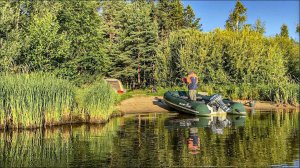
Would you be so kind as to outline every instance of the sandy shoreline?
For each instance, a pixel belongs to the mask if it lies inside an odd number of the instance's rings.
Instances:
[[[117,108],[120,112],[127,114],[132,113],[145,113],[164,112],[169,112],[170,108],[159,100],[163,99],[162,98],[161,96],[135,96],[133,97],[125,100],[120,103]],[[273,102],[263,101],[256,101],[254,109],[256,110],[271,111],[283,109],[286,110],[294,110],[299,111],[299,106],[283,105],[279,105]],[[252,109],[248,104],[249,101],[243,100],[235,100],[235,101],[243,103],[246,109],[250,111]]]

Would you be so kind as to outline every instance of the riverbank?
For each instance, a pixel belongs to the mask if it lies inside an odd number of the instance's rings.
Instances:
[[[48,73],[25,73],[21,74],[0,74],[0,88],[1,92],[0,97],[0,129],[32,129],[46,127],[51,127],[57,125],[76,123],[105,123],[113,114],[115,110],[115,104],[119,102],[120,96],[116,94],[114,90],[101,78],[88,85],[78,87],[68,80],[59,78],[52,74]]]
[[[143,113],[162,112],[168,112],[172,109],[165,104],[160,100],[162,100],[162,96],[148,96],[138,95],[122,101],[118,106],[117,109],[121,112],[126,114],[133,113]],[[273,102],[267,101],[256,101],[255,106],[254,108],[250,107],[248,102],[250,101],[248,100],[235,100],[235,101],[243,103],[246,109],[249,110],[253,109],[258,110],[264,110],[262,111],[268,110],[272,111],[282,109],[291,110],[295,110],[299,111],[299,105],[295,106],[289,105],[280,105]]]

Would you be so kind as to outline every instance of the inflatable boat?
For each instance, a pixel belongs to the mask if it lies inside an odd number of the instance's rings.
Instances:
[[[182,112],[199,116],[208,116],[225,114],[240,115],[246,115],[246,111],[242,103],[231,101],[233,100],[227,99],[223,99],[221,95],[217,94],[212,95],[208,96],[197,94],[197,100],[193,101],[188,98],[188,92],[184,91],[169,91],[164,94],[164,101],[166,104],[180,112]]]

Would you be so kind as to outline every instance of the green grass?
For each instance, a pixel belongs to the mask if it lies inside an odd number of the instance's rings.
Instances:
[[[81,89],[79,98],[77,99],[81,100],[79,104],[84,110],[85,114],[89,117],[90,122],[102,122],[107,120],[112,114],[114,110],[114,105],[118,102],[120,98],[115,91],[111,88],[109,84],[103,80],[98,80],[92,84]]]
[[[0,128],[3,128],[7,126],[13,128],[31,128],[54,125],[69,122],[83,121],[92,122],[105,122],[111,115],[113,113],[115,104],[119,101],[119,97],[111,87],[103,80],[98,80],[91,85],[80,88],[75,87],[72,83],[67,80],[61,79],[47,73],[35,73],[31,74],[1,74],[0,89]]]
[[[43,126],[44,122],[50,125],[59,122],[61,122],[64,116],[69,116],[75,104],[74,95],[74,86],[65,80],[59,79],[49,74],[43,74],[38,73],[34,74],[2,74],[0,84],[0,125],[8,125],[12,127],[22,128],[25,127],[30,127],[30,128]]]

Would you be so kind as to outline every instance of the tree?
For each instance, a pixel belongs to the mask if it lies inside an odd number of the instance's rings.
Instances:
[[[70,43],[67,38],[65,32],[59,33],[60,26],[57,20],[56,15],[60,7],[60,3],[54,2],[55,3],[44,1],[37,1],[37,2],[30,4],[30,12],[29,10],[30,17],[29,24],[25,33],[24,47],[22,53],[24,55],[23,59],[20,59],[19,62],[20,63],[28,66],[29,71],[48,71],[58,70],[65,62],[70,57],[69,53]]]
[[[157,4],[157,8],[158,12],[157,14],[159,30],[159,36],[162,40],[163,39],[167,38],[170,32],[176,30],[180,29],[183,27],[184,23],[184,15],[183,6],[180,1],[181,0],[168,1],[170,0],[159,0]]]
[[[283,37],[288,38],[289,37],[288,26],[285,24],[284,23],[281,27],[281,29],[280,36]]]
[[[199,24],[200,20],[200,18],[195,18],[195,15],[193,10],[191,6],[189,4],[184,10],[184,27],[187,28],[194,28],[202,30],[201,29],[202,24],[201,26],[201,24]]]
[[[23,37],[22,36],[23,31],[22,24],[24,21],[23,15],[25,15],[21,13],[21,7],[22,3],[20,2],[1,1],[0,4],[0,59],[0,72],[5,71],[14,71],[17,63],[18,57],[20,57],[21,53]]]
[[[298,23],[296,27],[296,32],[300,33],[300,25]]]
[[[125,1],[101,1],[100,3],[100,7],[98,10],[100,14],[103,18],[105,22],[105,26],[104,30],[105,34],[105,38],[108,39],[107,48],[107,53],[112,63],[109,70],[106,75],[109,76],[113,75],[115,66],[117,63],[116,64],[117,57],[121,54],[119,49],[120,43],[120,38],[122,30],[121,27],[122,25],[121,20],[122,15],[121,15],[126,5]]]
[[[174,2],[170,5],[172,5],[172,9],[169,16],[170,16],[171,22],[171,30],[177,30],[182,28],[184,23],[184,9],[182,3],[181,4],[180,0],[174,0]]]
[[[234,31],[238,31],[242,28],[243,24],[246,20],[246,14],[247,8],[245,8],[243,4],[239,1],[241,0],[237,0],[236,5],[235,3],[235,7],[233,11],[234,12],[231,12],[227,21],[226,22],[226,26],[225,24],[226,29]]]
[[[157,35],[158,33],[157,24],[153,23],[150,16],[151,11],[151,7],[147,4],[143,2],[135,2],[131,4],[127,4],[122,14],[122,31],[120,43],[120,55],[116,59],[116,63],[114,71],[114,77],[120,78],[122,81],[132,88],[139,87],[144,87],[152,83],[153,73],[154,60],[156,55],[157,41]]]
[[[253,28],[255,32],[257,32],[261,34],[264,34],[265,32],[265,23],[263,22],[259,19],[257,19]]]
[[[101,1],[100,4],[99,12],[103,18],[105,22],[106,27],[105,30],[106,34],[111,42],[113,42],[117,37],[119,33],[120,25],[120,16],[123,9],[126,4],[125,5],[125,1]]]
[[[66,64],[62,68],[60,74],[63,76],[69,77],[71,79],[79,79],[84,80],[83,77],[89,78],[100,75],[103,75],[107,72],[110,65],[110,60],[106,53],[106,47],[107,43],[104,37],[104,24],[102,18],[97,10],[99,7],[99,2],[93,1],[76,1],[74,0],[70,1],[62,1],[62,10],[59,11],[57,17],[61,26],[59,32],[66,32],[68,39],[71,43],[70,53],[70,57]]]

